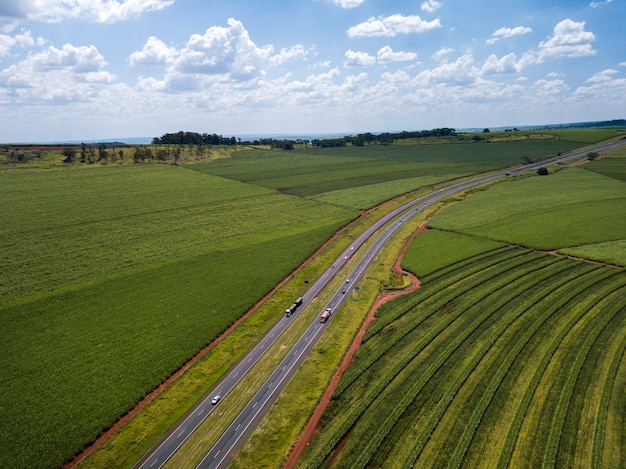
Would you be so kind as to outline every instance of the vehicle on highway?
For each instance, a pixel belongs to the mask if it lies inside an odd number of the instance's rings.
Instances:
[[[221,399],[221,396],[219,395],[215,395],[211,402],[212,405],[216,405]]]
[[[320,321],[321,323],[325,323],[329,318],[331,314],[331,308],[327,308],[321,315],[320,317]]]
[[[303,297],[298,297],[295,301],[289,308],[287,308],[285,312],[287,317],[290,317],[295,311],[302,303],[303,301]]]

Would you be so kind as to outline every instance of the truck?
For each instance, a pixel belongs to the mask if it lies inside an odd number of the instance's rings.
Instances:
[[[321,314],[320,318],[320,322],[323,323],[327,322],[331,314],[331,308],[326,308],[326,310]]]
[[[290,307],[286,309],[285,313],[287,317],[290,317],[295,311],[302,303],[303,301],[303,297],[298,297]]]

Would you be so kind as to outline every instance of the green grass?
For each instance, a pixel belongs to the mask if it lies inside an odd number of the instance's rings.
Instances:
[[[419,234],[407,250],[402,260],[402,267],[422,277],[446,266],[486,251],[504,246],[504,244],[486,239],[468,236],[456,233],[436,230],[429,230]]]
[[[177,167],[144,165],[40,172],[23,171],[1,173],[3,195],[12,201],[3,213],[0,247],[3,264],[0,276],[0,377],[4,391],[0,397],[3,416],[0,426],[0,467],[59,467],[239,317],[356,213]],[[304,221],[293,215],[306,212]]]
[[[492,190],[475,193],[466,201],[453,205],[432,219],[428,226],[541,249],[554,249],[623,239],[626,228],[626,218],[615,215],[626,211],[626,183],[578,169],[571,168],[545,177],[527,178],[497,185]]]

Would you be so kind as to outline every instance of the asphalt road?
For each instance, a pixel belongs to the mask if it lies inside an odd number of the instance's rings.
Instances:
[[[246,355],[223,378],[161,441],[158,445],[134,467],[141,469],[152,469],[161,468],[217,406],[211,403],[214,396],[220,396],[220,402],[225,399],[235,386],[278,338],[291,323],[300,310],[304,309],[328,284],[364,243],[389,222],[393,221],[378,237],[359,262],[348,274],[343,273],[345,280],[320,312],[329,307],[334,312],[339,309],[348,296],[347,292],[358,282],[386,242],[402,225],[407,219],[451,195],[474,186],[500,178],[537,169],[554,163],[580,159],[592,151],[600,153],[626,144],[624,140],[573,152],[514,169],[476,177],[447,187],[420,197],[404,205],[373,224],[350,245],[308,290],[303,296],[303,303],[291,317],[282,317]],[[198,468],[222,468],[227,466],[272,403],[277,397],[318,340],[327,324],[332,321],[334,313],[325,324],[315,319],[274,371],[199,464]]]

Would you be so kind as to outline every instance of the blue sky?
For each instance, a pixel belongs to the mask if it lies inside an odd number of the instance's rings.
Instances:
[[[215,133],[223,135],[353,133],[429,129],[439,127],[492,127],[626,118],[626,0],[262,0],[0,0],[0,142],[83,140],[159,135],[180,130]]]

